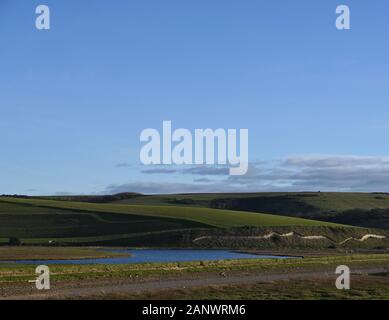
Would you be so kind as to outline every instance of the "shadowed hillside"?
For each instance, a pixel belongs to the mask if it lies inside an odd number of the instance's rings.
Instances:
[[[24,243],[46,244],[53,241],[57,244],[141,246],[205,247],[210,248],[305,248],[383,248],[388,246],[388,236],[387,232],[365,228],[355,228],[348,225],[368,227],[379,229],[386,226],[389,199],[387,195],[369,194],[331,194],[313,193],[285,194],[274,193],[270,194],[226,194],[151,196],[127,194],[108,196],[99,199],[116,199],[111,203],[96,203],[94,199],[86,197],[56,198],[0,197],[0,238],[22,238]],[[381,206],[376,209],[368,209],[374,206]],[[362,209],[351,209],[359,205]],[[72,199],[83,200],[76,202]]]
[[[389,195],[382,193],[317,193],[261,193],[239,194],[198,194],[176,195],[163,195],[138,197],[119,201],[118,203],[139,204],[176,205],[195,206],[204,206],[212,208],[267,213],[338,223],[371,228],[380,228],[389,229]]]
[[[79,245],[96,245],[204,247],[254,248],[279,246],[287,247],[293,244],[300,246],[326,247],[334,246],[350,237],[360,238],[373,231],[319,221],[268,214],[186,206],[107,204],[28,198],[20,198],[0,197],[0,236],[4,243],[10,238],[20,238],[22,243],[36,244]],[[267,234],[277,232],[284,241],[277,241],[277,234],[268,238]],[[288,234],[293,232],[293,236],[281,236],[282,232]],[[378,239],[383,245],[387,236]],[[369,237],[367,245],[374,245]],[[379,236],[384,234],[374,231]]]

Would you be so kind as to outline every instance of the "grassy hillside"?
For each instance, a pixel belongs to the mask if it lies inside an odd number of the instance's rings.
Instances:
[[[109,203],[117,201],[127,200],[133,198],[142,196],[141,194],[133,193],[119,193],[121,194],[109,195],[85,195],[79,196],[79,195],[57,196],[36,197],[32,197],[30,198],[43,199],[51,200],[66,201],[82,202],[99,203]],[[27,198],[29,197],[24,197]]]
[[[260,193],[238,194],[208,194],[164,195],[139,197],[121,200],[115,203],[140,204],[150,204],[170,206],[175,205],[181,205],[198,207],[202,206],[214,208],[254,212],[273,213],[280,215],[297,217],[338,223],[358,226],[370,228],[382,228],[389,229],[389,194],[371,193],[317,193]]]
[[[196,207],[110,204],[100,204],[83,202],[61,201],[43,199],[15,198],[1,197],[0,205],[0,242],[5,243],[7,238],[14,237],[23,239],[24,243],[33,244],[48,244],[50,240],[58,244],[77,245],[124,245],[169,246],[196,246],[193,240],[202,236],[224,234],[234,234],[238,236],[248,230],[239,228],[255,228],[257,234],[276,228],[285,228],[290,231],[297,228],[321,228],[320,233],[327,228],[340,231],[348,228],[351,236],[355,229],[319,221],[265,214]],[[224,246],[237,247],[230,241],[213,246],[218,247]],[[198,245],[209,247],[209,243],[202,243]]]
[[[369,193],[330,193],[308,192],[306,193],[250,193],[214,194],[192,194],[170,195],[162,195],[140,196],[115,201],[114,203],[131,204],[176,205],[180,203],[195,206],[210,206],[219,204],[221,206],[237,200],[244,200],[241,202],[257,202],[258,206],[268,207],[277,206],[277,203],[284,202],[279,206],[282,211],[288,211],[287,205],[291,205],[290,210],[296,210],[298,206],[304,212],[303,208],[312,209],[318,212],[331,211],[336,211],[340,212],[355,209],[371,209],[376,208],[385,209],[389,209],[389,194]]]
[[[143,197],[143,201],[152,200],[153,205],[138,204],[77,202],[66,200],[56,200],[32,198],[20,198],[0,197],[0,237],[4,244],[5,239],[12,237],[22,238],[26,244],[48,244],[50,240],[63,245],[151,246],[225,248],[261,248],[265,249],[286,248],[336,248],[340,246],[344,248],[375,248],[388,246],[388,239],[375,238],[359,241],[366,235],[373,234],[382,236],[387,234],[379,231],[353,227],[320,221],[278,215],[201,207],[199,203],[184,206],[185,198],[178,199],[159,196],[160,197]],[[232,200],[231,195],[223,195],[223,198],[215,198],[215,195],[194,195],[192,201],[208,201],[208,207],[217,200],[218,206]],[[239,200],[246,201],[257,199],[257,195],[240,196]],[[174,205],[178,200],[182,205]]]
[[[36,205],[14,204],[0,201],[0,238],[14,237],[27,238],[57,238],[80,237],[88,237],[121,234],[127,234],[141,232],[151,232],[163,230],[170,230],[200,228],[210,228],[207,225],[188,220],[164,218],[140,215],[130,215],[116,214],[108,212],[93,212],[73,210],[34,206]]]
[[[111,219],[124,219],[136,216],[170,219],[176,219],[187,222],[192,222],[213,227],[223,227],[221,228],[240,226],[312,226],[335,225],[328,223],[290,217],[284,217],[275,215],[214,209],[206,208],[201,208],[173,206],[169,207],[165,206],[130,205],[114,204],[101,204],[61,201],[33,199],[22,199],[0,198],[0,203],[6,207],[18,205],[25,206],[25,210],[31,210],[35,213],[42,208],[42,210],[59,210],[58,213],[65,213],[60,210],[68,210],[85,213],[100,213],[98,216],[105,221]],[[102,218],[101,213],[111,214]]]

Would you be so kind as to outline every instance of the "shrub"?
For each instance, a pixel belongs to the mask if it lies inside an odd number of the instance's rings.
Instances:
[[[18,238],[14,237],[10,237],[12,238],[9,238],[9,245],[12,246],[18,246],[22,245],[22,241]]]

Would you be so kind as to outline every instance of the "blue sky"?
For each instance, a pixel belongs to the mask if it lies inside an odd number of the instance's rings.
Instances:
[[[0,193],[43,194],[74,193],[105,193],[126,191],[155,192],[259,191],[288,190],[389,191],[387,147],[389,132],[389,42],[389,3],[383,0],[363,1],[302,0],[296,1],[165,0],[134,1],[122,0],[105,1],[69,0],[0,0],[0,111],[0,129],[2,149],[0,160]],[[175,128],[247,128],[250,132],[250,150],[251,170],[248,176],[235,179],[224,174],[220,168],[195,169],[191,168],[162,168],[153,171],[139,165],[140,133],[145,128],[161,128],[163,120],[171,120]],[[351,31],[338,31],[335,27],[335,7],[346,3],[351,9]],[[44,3],[51,8],[51,31],[35,30],[35,7]]]

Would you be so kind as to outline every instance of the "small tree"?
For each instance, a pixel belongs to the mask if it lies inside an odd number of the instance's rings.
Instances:
[[[9,245],[12,246],[20,246],[22,243],[20,239],[15,237],[10,237],[9,240]]]

